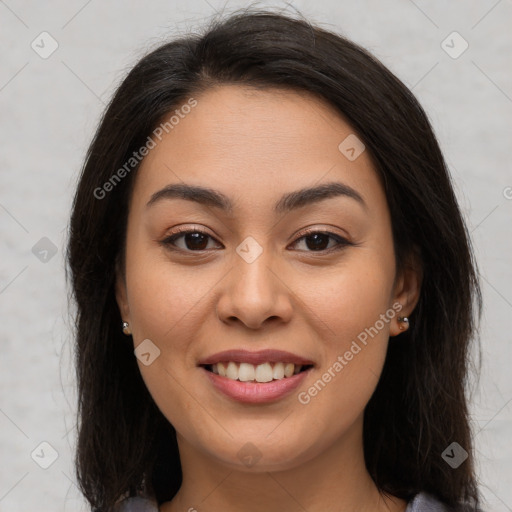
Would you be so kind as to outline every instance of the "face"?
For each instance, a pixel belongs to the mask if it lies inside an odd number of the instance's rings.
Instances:
[[[130,323],[134,345],[142,356],[136,360],[145,383],[162,413],[176,429],[179,442],[212,461],[242,470],[248,467],[246,455],[260,458],[252,470],[289,469],[348,439],[360,439],[363,411],[375,388],[384,363],[389,337],[401,333],[397,318],[411,313],[418,297],[418,278],[414,272],[396,273],[390,217],[383,188],[369,155],[355,137],[354,130],[327,104],[309,94],[274,90],[262,91],[232,85],[215,88],[194,97],[198,104],[186,111],[144,159],[136,175],[127,224],[125,275],[118,271],[116,294],[122,318]],[[207,188],[187,196],[185,186]],[[217,356],[221,351],[247,351]],[[314,193],[304,191],[322,186]],[[202,366],[209,362],[225,365]],[[181,185],[181,193],[171,187]]]

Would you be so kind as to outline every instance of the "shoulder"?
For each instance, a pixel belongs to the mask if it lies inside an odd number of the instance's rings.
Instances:
[[[454,512],[454,509],[448,506],[429,493],[423,492],[419,492],[409,503],[405,512]],[[467,512],[474,510],[468,504],[463,510],[467,510]],[[477,512],[483,512],[479,508]]]
[[[116,505],[115,512],[158,512],[159,510],[158,506],[156,502],[148,498],[138,497],[131,497],[125,499]]]
[[[444,504],[432,495],[425,492],[419,492],[409,503],[405,512],[453,512],[453,509]],[[116,506],[115,512],[158,512],[159,508],[156,502],[150,499],[141,497],[132,497],[124,500]],[[468,512],[471,509],[468,507]]]

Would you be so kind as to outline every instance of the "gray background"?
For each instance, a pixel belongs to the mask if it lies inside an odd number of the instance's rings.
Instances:
[[[75,511],[87,509],[75,485],[73,471],[75,388],[67,294],[64,278],[64,251],[70,206],[78,171],[103,107],[124,75],[141,55],[164,39],[200,26],[202,20],[221,10],[229,12],[248,3],[207,0],[133,2],[86,0],[36,2],[0,0],[0,110],[1,114],[0,163],[0,351],[0,512],[28,510]],[[481,272],[485,304],[481,333],[484,366],[471,405],[481,485],[488,511],[512,511],[512,382],[510,366],[512,359],[512,273],[511,269],[512,223],[511,123],[512,107],[512,0],[490,0],[459,2],[396,0],[385,2],[375,0],[351,1],[318,0],[314,3],[259,2],[258,6],[274,5],[293,12],[295,7],[313,21],[341,32],[372,51],[414,91],[430,117],[451,170],[458,196],[471,232]],[[38,52],[50,50],[50,38],[39,35],[45,30],[59,43],[56,52],[44,59],[30,45],[39,45]],[[51,462],[51,450],[41,443],[48,442],[59,455],[47,470],[38,465]],[[456,59],[446,52],[459,53],[465,43],[451,32],[457,31],[470,47]]]

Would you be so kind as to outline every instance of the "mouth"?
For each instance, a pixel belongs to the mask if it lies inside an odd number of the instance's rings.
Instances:
[[[294,391],[305,382],[312,370],[313,364],[301,364],[278,362],[267,362],[256,365],[243,362],[228,361],[215,363],[202,364],[198,366],[212,388],[228,399],[247,404],[258,405],[273,403],[291,396]]]
[[[265,362],[257,365],[244,362],[226,361],[216,363],[199,365],[209,372],[231,380],[249,383],[266,383],[286,379],[309,370],[315,365],[311,364],[297,364],[289,362]]]
[[[249,404],[259,404],[270,403],[289,397],[297,387],[304,383],[315,366],[315,362],[302,356],[285,351],[273,349],[266,349],[258,351],[252,351],[241,349],[231,349],[216,353],[201,360],[197,363],[203,374],[216,391],[232,400]]]

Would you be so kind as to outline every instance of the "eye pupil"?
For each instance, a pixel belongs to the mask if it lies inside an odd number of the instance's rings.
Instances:
[[[201,233],[195,232],[191,233],[185,234],[185,242],[188,249],[193,249],[204,250],[207,244],[207,236]],[[191,246],[188,242],[192,241]]]
[[[325,234],[320,233],[317,233],[309,235],[306,238],[306,244],[309,249],[322,250],[326,248],[324,246],[328,245],[329,236]],[[311,244],[307,241],[310,240],[313,239],[315,243]],[[327,244],[323,243],[327,240]],[[321,239],[323,238],[324,240]]]

